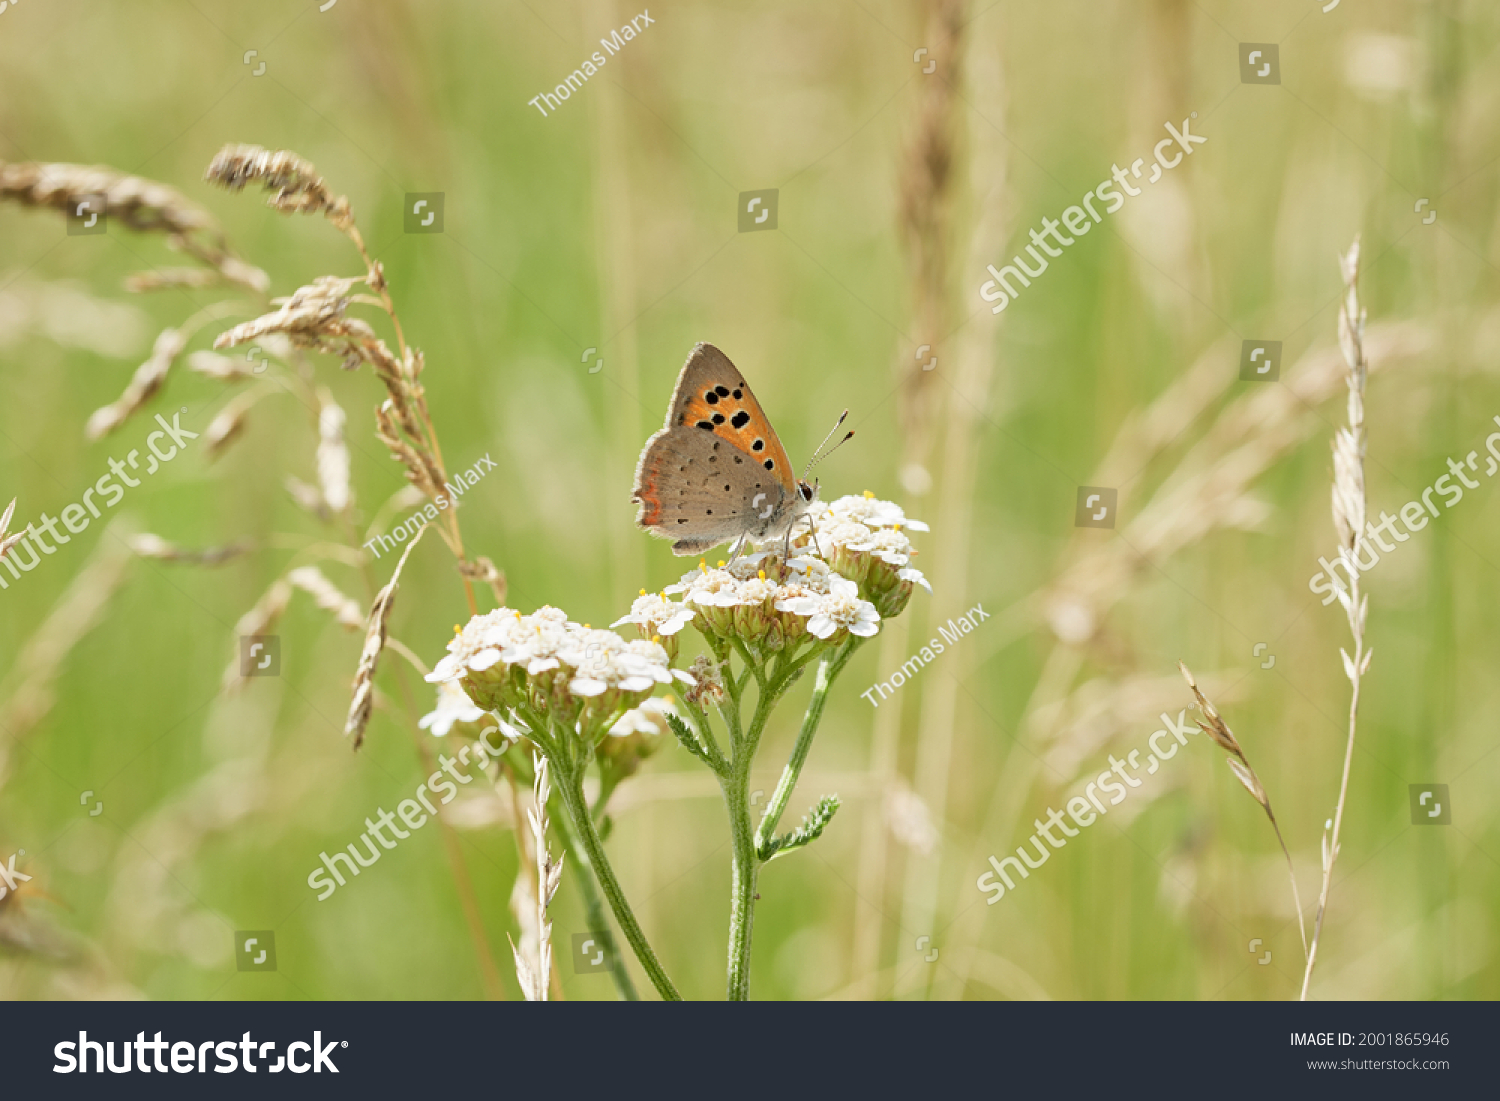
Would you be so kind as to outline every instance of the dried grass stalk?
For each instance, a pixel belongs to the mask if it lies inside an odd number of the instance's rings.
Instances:
[[[398,562],[390,580],[380,591],[373,602],[366,626],[366,636],[359,664],[353,684],[353,695],[344,731],[346,737],[354,735],[354,750],[361,747],[372,710],[373,677],[387,638],[387,624],[402,570],[411,553],[430,525],[424,524],[410,541]]]
[[[127,538],[126,543],[137,556],[174,564],[183,564],[207,567],[216,567],[250,552],[254,548],[251,543],[243,541],[222,546],[195,550],[181,547],[151,533],[141,533]]]
[[[61,163],[0,163],[0,199],[10,199],[29,206],[48,207],[71,215],[79,204],[101,194],[107,198],[107,216],[134,230],[145,232],[163,231],[185,237],[196,234],[209,234],[222,248],[224,235],[209,214],[172,188],[158,182],[122,174],[112,168]]]
[[[311,285],[300,287],[292,296],[272,299],[278,310],[237,326],[219,336],[213,344],[216,350],[249,342],[269,333],[285,334],[294,345],[344,355],[359,355],[358,344],[377,340],[373,331],[366,322],[345,317],[352,288],[359,279],[321,276]]]
[[[547,981],[552,969],[551,924],[548,915],[549,906],[559,886],[565,854],[553,862],[545,836],[549,827],[547,804],[550,794],[548,760],[537,752],[534,757],[534,805],[527,809],[527,817],[535,842],[535,864],[538,874],[538,888],[536,895],[537,967],[533,967],[520,950],[511,942],[518,980],[527,1001],[548,1001]]]
[[[472,562],[461,560],[458,567],[461,574],[468,579],[489,585],[498,606],[503,607],[506,603],[508,586],[505,576],[488,557],[479,556]]]
[[[166,380],[171,368],[186,346],[188,335],[183,329],[170,328],[161,332],[155,342],[151,355],[136,371],[126,389],[116,401],[95,411],[86,424],[85,432],[88,439],[96,440],[115,429],[159,392]]]
[[[1361,593],[1358,559],[1365,536],[1366,498],[1364,468],[1367,444],[1363,404],[1368,368],[1365,352],[1366,313],[1358,297],[1360,242],[1357,237],[1346,254],[1340,257],[1340,269],[1345,288],[1338,319],[1338,341],[1344,361],[1347,390],[1347,425],[1337,428],[1333,444],[1332,520],[1340,542],[1340,559],[1347,565],[1351,580],[1346,588],[1335,578],[1336,594],[1345,611],[1354,646],[1353,657],[1340,648],[1344,669],[1351,686],[1346,750],[1331,835],[1323,835],[1322,880],[1315,926],[1301,990],[1301,1000],[1306,1000],[1318,949],[1334,867],[1340,848],[1339,841],[1354,751],[1362,677],[1368,669],[1374,651],[1365,648],[1364,637],[1369,599]]]
[[[246,423],[249,410],[263,397],[272,391],[265,388],[246,391],[236,396],[221,409],[204,431],[204,450],[210,460],[218,458],[241,433]]]
[[[192,353],[186,358],[186,366],[193,372],[221,382],[237,382],[251,379],[255,376],[246,360],[224,356],[208,350],[200,350]]]
[[[220,274],[211,269],[193,268],[170,268],[132,273],[126,277],[124,284],[126,290],[131,293],[144,293],[167,289],[201,289],[221,284]]]
[[[292,570],[287,575],[288,582],[313,597],[318,607],[331,613],[339,624],[350,630],[357,630],[365,625],[365,618],[358,603],[343,593],[316,566],[304,566]]]
[[[435,503],[447,481],[442,455],[419,380],[425,366],[421,352],[408,346],[389,291],[382,264],[371,256],[359,232],[347,197],[334,195],[310,163],[288,150],[271,151],[257,145],[225,145],[207,168],[206,179],[232,190],[241,190],[248,183],[257,181],[273,192],[269,205],[287,213],[322,213],[355,244],[366,267],[362,279],[325,276],[283,301],[279,310],[220,335],[214,348],[226,347],[267,334],[283,335],[299,346],[341,355],[347,370],[368,364],[387,389],[387,399],[377,411],[377,436],[406,468],[408,480]],[[350,303],[379,304],[390,318],[399,352],[395,355],[364,321],[345,316]],[[465,556],[455,509],[444,509],[442,536],[462,564]],[[471,612],[477,611],[471,578],[462,576]],[[380,296],[378,300],[351,291],[360,281]],[[336,512],[340,507],[336,500],[325,500]]]
[[[325,523],[333,517],[319,489],[292,476],[288,476],[283,483],[289,494],[298,505]]]
[[[1044,598],[1043,611],[1057,637],[1072,646],[1087,643],[1098,633],[1109,610],[1129,591],[1134,575],[1221,528],[1257,526],[1266,514],[1266,505],[1250,493],[1252,482],[1323,423],[1309,412],[1333,395],[1346,376],[1345,351],[1313,352],[1281,386],[1262,388],[1231,403],[1140,509],[1129,509],[1122,496],[1116,515],[1135,513],[1116,539],[1094,544],[1079,543],[1077,551]],[[1437,341],[1431,326],[1415,323],[1394,323],[1370,334],[1368,345],[1376,350],[1383,370],[1402,362],[1423,363]],[[1094,485],[1118,484],[1140,470],[1118,466],[1095,475]],[[1185,389],[1163,404],[1163,413],[1173,406],[1192,404],[1191,392]]]
[[[278,578],[255,605],[235,624],[234,632],[235,655],[222,678],[222,692],[231,695],[243,689],[246,681],[242,668],[241,638],[263,636],[274,627],[284,613],[292,592],[291,586],[283,579]]]
[[[1304,955],[1308,956],[1309,948],[1293,863],[1263,785],[1233,733],[1212,703],[1199,688],[1192,674],[1183,662],[1179,661],[1178,667],[1192,692],[1198,707],[1207,722],[1197,721],[1196,725],[1213,739],[1215,743],[1232,755],[1226,761],[1235,776],[1266,813],[1285,856],[1296,908]]]
[[[270,279],[265,272],[234,257],[225,255],[216,267],[211,269],[189,268],[168,268],[133,273],[125,278],[124,285],[127,292],[139,294],[171,289],[201,289],[232,284],[243,286],[262,294],[269,289]]]
[[[108,218],[139,232],[165,232],[169,247],[186,253],[218,272],[224,279],[262,294],[270,284],[266,274],[229,254],[222,230],[205,211],[168,186],[101,166],[84,166],[62,163],[0,163],[0,200],[10,200],[26,206],[54,209],[71,215],[81,203],[103,194]]]
[[[220,150],[206,170],[205,179],[233,191],[241,191],[248,183],[258,182],[274,193],[268,200],[268,205],[283,213],[322,213],[343,231],[353,225],[352,212],[347,197],[333,195],[311,164],[288,150],[271,151],[257,145],[229,144]]]
[[[319,422],[319,442],[317,450],[317,473],[323,499],[335,513],[346,511],[352,500],[350,485],[350,455],[343,436],[343,429],[346,419],[345,413],[326,388],[319,388],[318,395],[320,403]]]

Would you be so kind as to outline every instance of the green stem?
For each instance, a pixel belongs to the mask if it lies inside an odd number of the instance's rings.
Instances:
[[[727,999],[733,1001],[748,1001],[749,993],[754,907],[758,865],[748,799],[749,755],[744,755],[735,762],[733,773],[721,782],[730,821],[732,840],[732,884],[728,960]]]
[[[582,788],[583,767],[561,759],[551,762],[558,778],[557,789],[582,844],[582,848],[621,928],[646,973],[664,1000],[683,1000],[663,969],[639,925],[609,862],[596,828]]]
[[[639,996],[622,955],[617,949],[599,891],[596,875],[588,855],[581,846],[575,833],[567,823],[570,814],[554,815],[552,820],[576,866],[582,870],[574,877],[580,885],[584,900],[589,931],[602,940],[609,962],[613,981],[623,1001],[639,1001]]]
[[[795,745],[755,835],[756,852],[763,851],[785,811],[810,751],[833,682],[862,640],[852,635],[840,648],[820,662],[814,689]]]
[[[728,962],[727,996],[729,1000],[748,1000],[755,894],[759,860],[756,850],[749,805],[749,776],[756,748],[779,692],[762,690],[749,729],[743,739],[736,739],[730,775],[721,783],[730,823],[732,846],[732,880]],[[739,721],[736,707],[736,727]]]

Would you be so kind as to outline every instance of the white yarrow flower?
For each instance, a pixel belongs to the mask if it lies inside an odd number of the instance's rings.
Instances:
[[[610,625],[615,628],[628,623],[647,629],[650,633],[662,636],[674,636],[691,622],[695,614],[693,608],[668,600],[665,595],[645,593],[632,602],[631,613]]]
[[[419,727],[438,737],[446,736],[455,724],[475,722],[484,717],[486,712],[472,703],[466,693],[454,682],[446,681],[438,684],[436,708],[419,720]]]
[[[844,544],[849,550],[871,555],[892,566],[903,567],[909,562],[912,550],[910,540],[903,532],[888,528],[881,528],[858,540],[848,540]]]
[[[871,527],[894,527],[899,526],[922,532],[930,531],[928,525],[921,521],[907,518],[900,506],[892,502],[864,495],[848,495],[829,503],[829,512],[841,518],[856,521]]]
[[[815,637],[826,640],[841,629],[846,629],[852,634],[862,637],[870,637],[879,632],[880,617],[873,604],[859,598],[857,584],[842,577],[832,579],[829,593],[819,598],[816,610],[808,621],[807,630]]]

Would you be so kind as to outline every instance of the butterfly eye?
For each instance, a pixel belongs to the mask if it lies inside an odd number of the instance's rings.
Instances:
[[[804,501],[811,501],[813,497],[813,489],[805,482],[799,482],[799,491],[800,495]]]

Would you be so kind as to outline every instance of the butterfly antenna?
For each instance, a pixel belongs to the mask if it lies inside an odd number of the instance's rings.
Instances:
[[[829,455],[854,435],[853,431],[848,432],[838,443],[824,453],[824,447],[846,420],[850,410],[845,409],[833,427],[813,454],[802,476],[804,480],[813,467]]]

